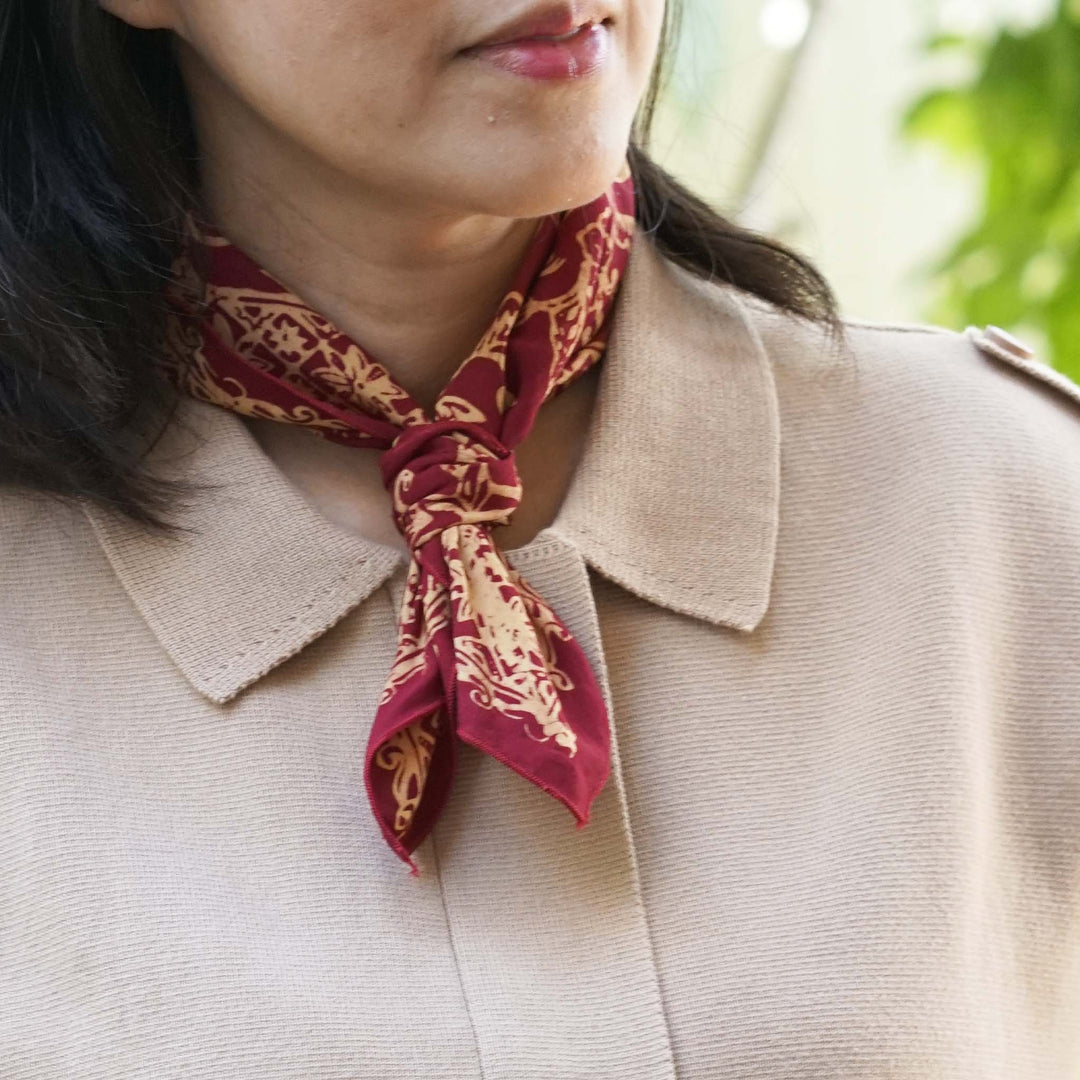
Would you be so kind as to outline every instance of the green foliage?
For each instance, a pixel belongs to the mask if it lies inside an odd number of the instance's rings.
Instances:
[[[932,141],[958,160],[976,165],[984,177],[980,217],[932,269],[941,289],[930,319],[950,325],[985,324],[1038,327],[1046,335],[1052,363],[1075,379],[1080,379],[1080,2],[1060,0],[1056,11],[1045,24],[1019,34],[1003,28],[991,41],[977,41],[953,36],[934,39],[927,44],[932,52],[967,55],[974,62],[975,74],[963,85],[934,89],[915,102],[904,117],[903,131],[912,138]]]

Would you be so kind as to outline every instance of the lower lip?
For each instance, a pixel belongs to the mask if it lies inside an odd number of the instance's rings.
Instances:
[[[525,39],[470,49],[467,53],[514,74],[537,79],[570,79],[588,76],[603,66],[607,56],[609,44],[609,30],[605,24],[589,24],[564,40]]]

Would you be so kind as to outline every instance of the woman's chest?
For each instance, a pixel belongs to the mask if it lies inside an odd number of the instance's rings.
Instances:
[[[985,633],[922,625],[919,600],[811,635],[800,630],[800,598],[792,591],[757,635],[737,635],[655,608],[569,561],[534,550],[527,576],[558,609],[609,685],[617,763],[586,828],[577,831],[565,809],[488,757],[462,748],[450,803],[411,876],[383,845],[363,795],[361,755],[394,644],[395,589],[386,590],[225,707],[211,705],[189,690],[130,626],[85,645],[86,663],[112,675],[88,695],[67,668],[5,692],[0,887],[0,1055],[12,1080],[65,1076],[393,1077],[825,1078],[1068,1077],[1077,1024],[1069,953],[1078,943],[1067,890],[1077,807],[1062,798],[1076,766],[1052,761],[995,675]],[[131,643],[122,659],[106,646],[111,637]]]

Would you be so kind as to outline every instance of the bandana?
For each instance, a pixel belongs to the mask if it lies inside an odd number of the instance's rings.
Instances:
[[[187,394],[244,415],[300,425],[344,445],[379,449],[381,473],[393,505],[394,519],[411,552],[399,619],[397,652],[377,708],[365,755],[364,781],[371,808],[389,846],[417,874],[411,854],[430,832],[450,794],[458,738],[488,754],[566,805],[581,828],[610,771],[609,722],[599,684],[577,641],[552,609],[505,559],[491,538],[490,527],[508,523],[523,494],[513,451],[529,432],[541,405],[600,360],[634,230],[634,190],[626,165],[607,191],[589,204],[542,218],[492,323],[446,385],[429,414],[398,384],[386,368],[215,230],[192,228],[191,241],[176,263],[164,363],[171,378]]]

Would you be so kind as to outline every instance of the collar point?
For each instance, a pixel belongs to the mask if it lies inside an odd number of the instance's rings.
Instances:
[[[668,598],[667,606],[674,610],[701,620],[716,626],[722,626],[746,634],[754,632],[763,620],[768,608],[768,598],[752,603],[736,600],[727,600],[703,604],[692,600],[682,603],[676,598]]]
[[[629,565],[625,559],[620,559],[582,537],[575,541],[588,564],[605,578],[643,600],[666,608],[674,613],[698,619],[712,625],[721,626],[744,633],[753,633],[761,623],[769,608],[771,588],[765,581],[758,590],[748,590],[748,596],[726,596],[703,594],[700,584],[688,584],[665,575]]]

